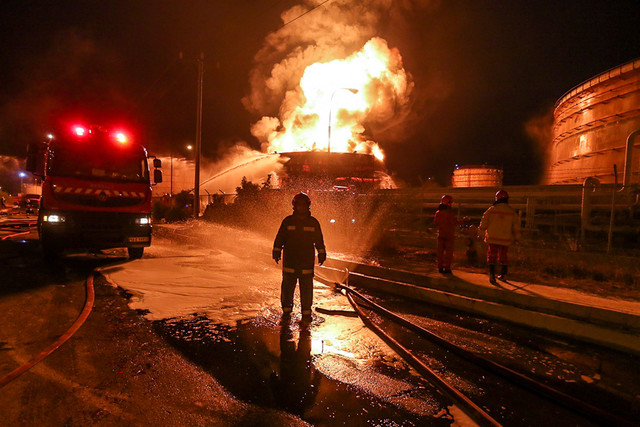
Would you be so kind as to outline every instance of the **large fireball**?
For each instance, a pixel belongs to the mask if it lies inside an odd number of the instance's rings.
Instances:
[[[343,59],[314,63],[306,68],[297,87],[287,92],[280,108],[280,117],[264,117],[252,126],[251,133],[260,140],[265,150],[269,152],[311,151],[356,152],[373,154],[381,160],[384,155],[378,144],[365,136],[365,124],[383,123],[393,120],[395,113],[407,103],[413,86],[410,77],[403,68],[401,55],[397,49],[390,49],[385,40],[374,36],[360,50]]]

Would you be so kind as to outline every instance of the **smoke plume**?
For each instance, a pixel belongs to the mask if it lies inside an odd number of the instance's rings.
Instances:
[[[554,110],[553,106],[548,108],[545,112],[532,118],[525,123],[525,130],[527,134],[535,143],[535,152],[539,158],[543,160],[544,170],[548,170],[549,153],[551,148],[552,137],[554,116]]]
[[[404,70],[399,50],[389,46],[385,40],[377,36],[381,25],[399,25],[408,11],[428,3],[424,1],[363,0],[358,2],[334,1],[322,5],[295,21],[268,35],[262,48],[254,57],[254,67],[249,74],[250,92],[242,101],[249,112],[264,116],[252,126],[252,134],[258,138],[264,151],[302,151],[327,148],[326,128],[331,119],[326,115],[332,106],[333,96],[342,97],[331,121],[336,130],[335,143],[345,142],[336,148],[331,138],[331,148],[336,151],[363,151],[374,152],[377,146],[364,134],[398,127],[398,134],[411,111],[413,88],[412,76]],[[288,23],[322,3],[318,0],[308,0],[285,11],[281,16],[283,23]],[[357,89],[357,95],[339,94],[337,89],[352,88]]]

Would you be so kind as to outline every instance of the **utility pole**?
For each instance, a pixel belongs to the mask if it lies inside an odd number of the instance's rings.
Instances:
[[[198,60],[198,85],[197,108],[196,133],[195,171],[194,192],[194,201],[193,212],[194,218],[198,218],[200,209],[200,166],[201,148],[202,126],[203,88],[204,60],[204,54],[202,51]]]

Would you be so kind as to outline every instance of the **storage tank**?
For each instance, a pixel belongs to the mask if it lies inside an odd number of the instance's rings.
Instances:
[[[454,170],[452,180],[452,187],[457,188],[484,187],[501,187],[502,183],[503,173],[502,169],[486,165],[469,165],[458,167]]]
[[[582,183],[586,177],[595,177],[604,183],[612,183],[614,179],[613,166],[617,165],[619,181],[622,182],[626,164],[629,172],[630,183],[638,183],[640,137],[629,138],[631,134],[640,128],[640,57],[600,74],[569,91],[557,101],[554,112],[552,138],[544,181],[545,184],[569,184]],[[628,163],[626,160],[627,144],[631,149]]]

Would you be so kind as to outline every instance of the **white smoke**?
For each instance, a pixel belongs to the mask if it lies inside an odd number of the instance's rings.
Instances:
[[[221,159],[214,161],[203,158],[201,162],[200,174],[201,196],[209,194],[234,194],[243,177],[255,183],[264,183],[271,174],[272,184],[277,184],[277,178],[282,168],[282,159],[276,155],[270,155],[250,149],[244,144],[239,143],[227,150]],[[161,195],[170,193],[172,187],[174,194],[184,191],[193,191],[195,179],[195,166],[193,160],[183,158],[159,157],[162,161],[163,177],[163,183],[154,186],[154,195]]]

